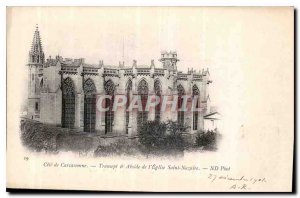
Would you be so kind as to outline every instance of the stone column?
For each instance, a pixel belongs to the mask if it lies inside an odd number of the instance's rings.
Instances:
[[[129,116],[128,129],[128,136],[132,136],[133,130],[133,124],[134,126],[133,117],[133,112],[131,111],[127,111],[129,112]],[[133,96],[133,92],[131,89],[130,97],[131,101],[130,102],[132,101]]]
[[[155,118],[155,106],[150,106],[149,108],[148,115],[148,119],[149,121],[153,121]],[[155,102],[155,94],[151,93],[153,94],[149,94],[148,96],[148,99],[150,103],[150,104],[154,104]]]
[[[101,124],[105,122],[101,120],[104,118],[105,112],[101,112],[100,109],[101,104],[99,98],[100,100],[101,94],[98,93],[96,96],[96,118],[95,129],[97,134],[104,134],[104,125]]]
[[[81,99],[82,99],[81,96],[82,94],[81,93],[77,93],[75,97],[75,122],[74,127],[76,128],[80,128],[80,113]]]
[[[128,136],[133,136],[137,135],[137,117],[138,109],[132,109],[130,115],[131,115],[130,119],[131,125],[131,133],[128,134]],[[132,98],[137,96],[137,80],[136,75],[134,72],[133,76],[134,74],[132,81]],[[133,71],[135,72],[135,70]]]
[[[120,135],[126,135],[126,127],[125,129],[126,123],[126,112],[125,114],[126,105],[125,105],[118,107],[114,112],[114,131]],[[115,101],[114,103],[118,102],[120,103],[123,98],[124,94],[115,95],[115,100],[119,99],[118,100],[120,101]]]
[[[62,119],[62,93],[60,89],[54,94],[55,100],[55,107],[54,105],[55,111],[54,113],[55,117],[55,122],[56,126],[62,126],[62,121],[61,123]]]
[[[96,79],[95,80],[97,92],[96,97],[96,123],[95,130],[96,128],[96,133],[100,135],[105,133],[105,112],[101,111],[100,112],[100,107],[103,105],[100,100],[102,95],[103,96],[105,95],[104,86],[105,78],[104,74],[103,61],[100,61],[99,64],[100,68],[98,71],[98,75]],[[104,102],[103,100],[102,102]]]

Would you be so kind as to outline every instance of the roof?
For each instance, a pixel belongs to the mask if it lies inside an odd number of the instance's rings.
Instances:
[[[93,64],[85,64],[84,62],[83,67],[97,68],[99,68],[99,65]]]
[[[104,65],[104,69],[119,69],[119,66],[108,65]]]
[[[56,66],[58,61],[57,59],[53,59],[49,58],[50,59],[47,59],[45,64],[47,65],[45,66]]]
[[[217,112],[213,112],[211,113],[210,113],[204,116],[204,119],[215,120],[220,120],[221,118],[221,114]]]
[[[76,66],[77,67],[81,65],[82,63],[83,62],[78,59],[74,59],[74,60],[69,58],[65,58],[61,63],[63,64],[61,65],[68,66]]]
[[[146,69],[150,69],[150,66],[144,65],[137,65],[136,68],[143,69],[148,68]]]
[[[56,58],[55,59],[50,56],[46,61],[46,63],[44,63],[48,66],[54,66],[59,62],[63,65],[61,66],[77,67],[81,66],[91,68],[100,68],[100,66],[96,64],[89,64],[85,63],[83,58],[76,59],[68,58],[64,58],[60,56],[56,56]]]

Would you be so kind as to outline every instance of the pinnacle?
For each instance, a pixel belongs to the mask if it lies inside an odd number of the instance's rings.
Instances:
[[[42,52],[42,44],[39,32],[38,25],[37,23],[36,25],[36,29],[34,33],[32,44],[31,49],[31,53],[35,53]]]

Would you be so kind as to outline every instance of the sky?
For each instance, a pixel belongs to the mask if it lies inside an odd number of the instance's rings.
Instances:
[[[27,26],[22,26],[22,31],[27,35],[22,40],[28,51],[32,37],[36,24],[38,24],[43,42],[45,52],[47,56],[54,56],[58,54],[64,57],[76,58],[83,57],[90,63],[97,63],[101,58],[107,65],[118,65],[119,61],[125,61],[125,65],[132,65],[133,59],[137,60],[138,64],[150,64],[151,59],[154,59],[157,65],[162,50],[176,50],[181,61],[178,66],[183,70],[187,70],[187,67],[199,67],[204,64],[204,45],[203,24],[197,22],[202,16],[202,12],[196,9],[183,9],[178,12],[176,8],[156,8],[90,8],[86,9],[78,8],[32,8],[29,12],[28,8],[20,8],[16,11],[22,21],[17,21]]]
[[[96,64],[102,59],[105,65],[118,65],[119,61],[125,61],[125,65],[130,66],[135,58],[138,65],[149,65],[153,58],[157,67],[162,67],[158,61],[161,50],[177,50],[179,60],[178,69],[185,72],[190,68],[197,70],[209,67],[210,77],[213,82],[210,86],[210,97],[213,105],[217,105],[225,115],[234,116],[232,122],[241,122],[255,114],[260,114],[262,108],[267,114],[282,104],[282,94],[289,95],[290,92],[283,93],[284,88],[291,82],[286,80],[291,76],[291,70],[281,69],[285,66],[290,66],[293,61],[293,22],[293,12],[287,8],[253,8],[247,7],[241,8],[229,7],[225,9],[216,7],[127,7],[14,7],[7,10],[7,29],[8,73],[14,72],[8,77],[21,79],[18,85],[26,92],[27,71],[26,66],[36,24],[38,24],[46,57],[59,55],[70,58],[85,58],[87,63]],[[279,98],[275,97],[272,102],[266,101],[267,97],[281,94]],[[279,110],[284,113],[284,108]]]

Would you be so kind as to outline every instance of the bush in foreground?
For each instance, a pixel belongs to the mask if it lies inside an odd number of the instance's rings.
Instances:
[[[221,136],[218,132],[217,130],[215,131],[209,131],[205,132],[203,131],[198,133],[196,137],[196,143],[195,141],[196,147],[203,147],[203,149],[208,150],[216,150],[217,148],[217,143]]]
[[[144,123],[143,124],[139,129],[138,131],[139,139],[140,144],[143,146],[145,152],[149,154],[150,153],[154,153],[158,154],[159,153],[163,154],[164,153],[183,152],[185,143],[182,134],[186,129],[186,127],[181,127],[178,123],[170,121],[165,123],[163,122],[153,121],[149,121]]]
[[[50,127],[48,127],[40,123],[31,121],[26,121],[21,123],[21,140],[23,144],[24,145],[28,148],[35,151],[55,151],[56,149],[55,143],[55,139],[54,139],[58,132],[54,130]]]

